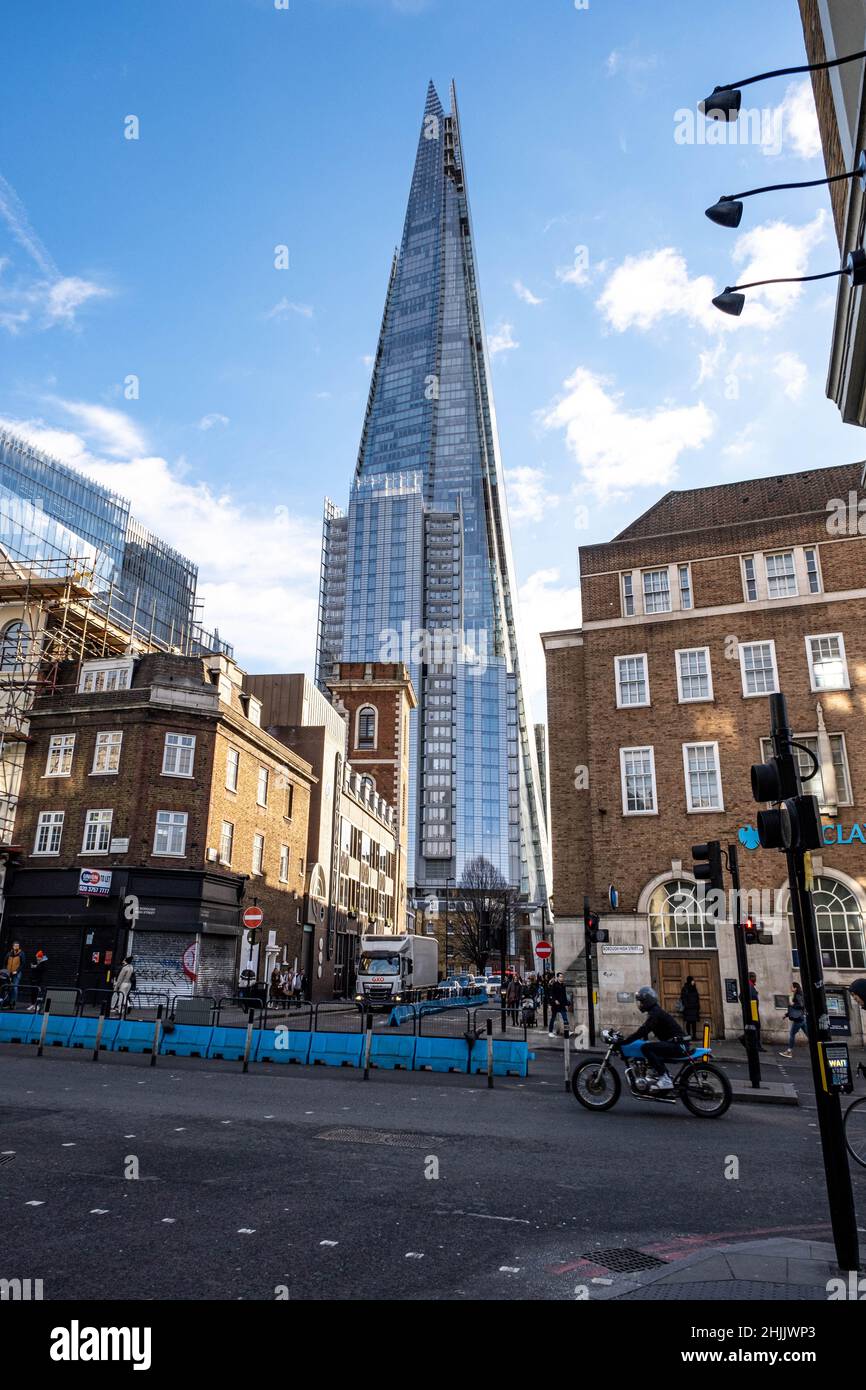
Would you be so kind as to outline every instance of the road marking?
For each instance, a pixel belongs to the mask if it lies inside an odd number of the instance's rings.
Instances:
[[[109,1209],[93,1208],[95,1209],[91,1209],[89,1214],[108,1214]]]
[[[135,1138],[135,1134],[127,1134],[123,1136],[123,1137],[128,1139]]]
[[[242,1234],[255,1234],[255,1228],[239,1228],[237,1233]]]
[[[528,1219],[505,1216],[494,1215],[483,1213],[475,1213],[459,1209],[451,1211],[436,1211],[435,1215],[451,1215],[467,1217],[478,1219],[485,1219],[520,1224],[532,1224]]]
[[[162,1224],[175,1224],[176,1220],[175,1218],[161,1218]]]
[[[175,1132],[185,1132],[185,1127],[176,1127],[174,1131]]]
[[[24,1203],[28,1206],[37,1207],[45,1204],[44,1201],[38,1200],[31,1200]]]
[[[222,1120],[220,1123],[224,1125],[227,1125],[232,1123],[232,1121],[230,1120]]]
[[[319,1242],[320,1246],[329,1247],[333,1247],[337,1246],[338,1242],[331,1240],[322,1240]]]
[[[61,1147],[76,1147],[76,1143],[73,1141],[70,1141],[62,1143]]]
[[[520,1272],[520,1267],[503,1266],[499,1266],[499,1272],[503,1272],[515,1274]]]
[[[423,1252],[410,1251],[405,1253],[405,1258],[420,1259],[424,1257]]]

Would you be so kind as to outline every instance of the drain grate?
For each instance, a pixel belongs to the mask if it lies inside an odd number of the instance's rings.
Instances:
[[[407,1148],[424,1146],[428,1144],[430,1137],[406,1132],[383,1131],[358,1128],[342,1127],[321,1131],[316,1137],[322,1140],[353,1143],[384,1145]]]
[[[614,1248],[584,1253],[580,1258],[617,1273],[631,1273],[645,1271],[662,1267],[668,1262],[657,1257],[633,1248]]]

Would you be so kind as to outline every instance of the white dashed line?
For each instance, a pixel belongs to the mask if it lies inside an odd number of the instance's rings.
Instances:
[[[338,1242],[331,1240],[320,1240],[319,1245],[325,1247],[333,1247],[337,1246]]]
[[[424,1257],[423,1252],[410,1251],[405,1253],[405,1258],[410,1259],[420,1259]]]
[[[509,1273],[512,1274],[516,1274],[520,1272],[520,1267],[503,1266],[499,1266],[499,1272]]]
[[[108,1214],[109,1209],[94,1208],[90,1210],[90,1214],[98,1214],[100,1215],[104,1214]]]
[[[37,1207],[45,1204],[44,1201],[38,1200],[29,1200],[25,1204],[32,1207]]]
[[[162,1224],[175,1224],[176,1218],[162,1218],[161,1221]]]
[[[76,1147],[76,1143],[73,1141],[70,1141],[62,1143],[61,1147]]]
[[[239,1228],[237,1233],[250,1235],[255,1233],[255,1228]]]

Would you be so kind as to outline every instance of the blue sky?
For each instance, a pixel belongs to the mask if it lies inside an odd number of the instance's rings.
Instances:
[[[704,126],[685,115],[715,84],[804,59],[796,0],[699,6],[686,0],[531,0],[291,0],[287,11],[268,0],[96,0],[74,7],[63,0],[7,0],[0,17],[0,46],[16,58],[5,68],[0,153],[0,419],[132,498],[139,517],[199,563],[207,614],[249,670],[311,668],[322,496],[347,503],[392,250],[399,239],[427,82],[432,76],[445,102],[450,78],[456,79],[504,465],[534,711],[544,717],[539,630],[578,623],[577,545],[607,539],[668,489],[858,459],[863,446],[823,396],[834,299],[833,282],[751,295],[741,320],[724,319],[708,305],[712,293],[738,278],[833,269],[839,262],[825,188],[749,199],[738,233],[715,228],[702,213],[721,193],[822,174],[809,87],[799,78],[746,88],[745,103],[766,113],[725,146],[695,143]],[[289,269],[274,268],[276,245],[288,246]],[[138,140],[124,138],[130,115],[139,120]]]

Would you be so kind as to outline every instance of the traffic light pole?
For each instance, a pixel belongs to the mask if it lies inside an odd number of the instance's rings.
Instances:
[[[745,929],[742,920],[738,852],[735,844],[729,844],[727,849],[728,863],[732,886],[735,893],[735,909],[734,934],[739,986],[739,994],[743,1024],[743,1038],[746,1048],[751,1088],[758,1089],[762,1080],[758,1050],[757,1030],[752,1015],[750,982],[748,976],[748,962]]]
[[[795,843],[785,850],[790,890],[790,898],[808,1026],[808,1041],[834,1242],[839,1266],[846,1271],[857,1270],[859,1266],[859,1247],[855,1207],[845,1143],[839,1091],[826,1089],[821,1063],[820,1046],[832,1041],[824,984],[822,963],[812,896],[806,881],[806,858],[803,848]],[[776,693],[770,697],[774,757],[780,774],[783,797],[801,795],[799,769],[793,749],[784,696]]]
[[[593,977],[592,938],[590,930],[590,902],[589,897],[584,895],[584,916],[586,967],[587,1008],[588,1039],[590,1047],[595,1046],[596,1036],[594,1002],[594,981]]]

